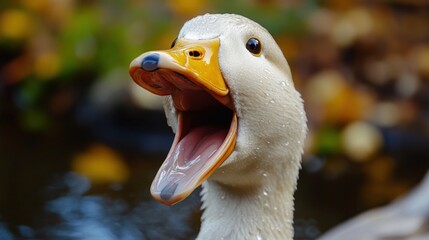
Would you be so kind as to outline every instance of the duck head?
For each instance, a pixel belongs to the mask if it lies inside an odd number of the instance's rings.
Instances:
[[[251,186],[261,184],[266,174],[286,174],[287,168],[294,172],[298,172],[306,130],[306,120],[300,95],[294,88],[289,67],[280,49],[270,34],[258,24],[244,17],[230,14],[207,14],[187,21],[169,50],[145,52],[131,62],[129,72],[134,81],[142,87],[155,94],[165,96],[164,105],[168,123],[176,134],[174,141],[165,161],[159,170],[151,186],[151,193],[155,199],[167,205],[171,205],[185,198],[204,181],[208,179],[227,185],[236,186]]]

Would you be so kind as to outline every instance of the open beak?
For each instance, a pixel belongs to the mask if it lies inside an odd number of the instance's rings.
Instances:
[[[238,123],[228,86],[224,80],[218,62],[219,39],[199,40],[178,39],[174,47],[168,50],[146,52],[135,59],[131,62],[129,72],[134,81],[139,85],[157,95],[171,95],[178,115],[178,124],[174,141],[165,161],[160,168],[152,184],[151,189],[152,196],[161,203],[168,205],[174,204],[184,199],[213,173],[229,156],[233,152],[235,145]]]

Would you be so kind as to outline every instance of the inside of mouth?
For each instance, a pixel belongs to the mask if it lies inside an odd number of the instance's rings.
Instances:
[[[197,103],[195,104],[185,104],[186,108],[179,110],[178,123],[175,140],[165,161],[158,174],[151,191],[154,196],[158,196],[164,203],[173,204],[184,196],[188,195],[219,166],[221,165],[228,155],[231,148],[231,144],[234,138],[237,125],[234,111],[215,100],[206,102],[201,100],[207,99],[208,93],[200,99],[201,93],[196,94],[188,93],[184,100],[189,103]],[[206,107],[201,108],[206,103]]]
[[[178,124],[174,141],[166,158],[152,184],[151,193],[156,199],[167,205],[172,205],[187,196],[216,170],[228,157],[234,149],[238,123],[231,96],[229,94],[219,95],[203,84],[200,79],[193,79],[194,75],[190,76],[167,69],[158,69],[154,71],[145,71],[141,68],[136,67],[130,70],[136,83],[155,94],[164,96],[171,95],[175,109],[178,114]]]
[[[181,127],[180,135],[176,146],[173,145],[174,151],[181,156],[176,160],[178,160],[177,164],[184,167],[190,166],[199,161],[205,161],[211,158],[219,149],[225,140],[227,136],[231,123],[233,115],[233,111],[230,109],[219,103],[213,104],[217,100],[207,101],[208,107],[206,108],[201,108],[202,100],[207,98],[208,93],[204,98],[197,98],[190,100],[200,106],[196,109],[189,108],[191,110],[181,111],[181,124],[178,125]],[[193,95],[187,96],[199,96],[199,94]]]
[[[181,73],[165,69],[158,69],[157,71],[149,72],[138,69],[134,72],[134,78],[139,85],[158,95],[171,95],[176,109],[179,113],[179,123],[174,142],[166,159],[171,163],[173,168],[177,168],[177,172],[181,172],[180,177],[188,170],[195,170],[202,169],[206,163],[215,158],[216,153],[222,151],[222,145],[227,138],[231,125],[234,113],[229,95],[223,96],[212,95],[211,91],[197,84],[198,81],[194,81]]]

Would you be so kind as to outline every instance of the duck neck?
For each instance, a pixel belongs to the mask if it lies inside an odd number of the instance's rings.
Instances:
[[[279,168],[275,169],[255,170],[250,174],[249,173],[237,176],[241,181],[249,177],[250,184],[246,185],[240,185],[226,184],[220,181],[212,180],[207,181],[203,184],[202,197],[204,212],[202,218],[201,230],[197,240],[226,239],[268,239],[272,240],[283,239],[293,239],[293,196],[296,186],[299,164],[292,164],[294,166],[285,166],[286,171],[279,171]]]

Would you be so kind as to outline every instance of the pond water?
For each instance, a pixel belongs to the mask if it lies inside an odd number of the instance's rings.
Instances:
[[[99,112],[95,118],[89,119],[87,112],[95,113],[97,110],[85,108],[76,111],[73,115],[58,119],[44,132],[30,133],[23,130],[13,121],[5,121],[1,127],[0,188],[0,240],[21,239],[189,239],[193,239],[198,231],[201,212],[198,190],[184,201],[172,207],[166,207],[154,201],[149,195],[149,187],[158,168],[163,161],[173,137],[168,126],[162,124],[165,120],[162,112],[131,109],[120,114],[109,115]],[[333,177],[321,171],[316,171],[322,160],[316,157],[304,160],[304,168],[301,172],[296,199],[295,227],[296,239],[313,239],[331,227],[361,211],[369,207],[359,200],[361,192],[357,190],[366,182],[358,167],[340,176]],[[106,153],[113,152],[121,164],[115,165],[117,170],[124,166],[126,177],[111,180],[101,181],[92,175],[93,181],[76,172],[76,161],[84,161],[82,156],[94,156],[94,152],[106,158]],[[409,170],[408,179],[416,184],[425,171],[416,171],[417,165]],[[410,177],[411,172],[417,173],[414,178]]]

